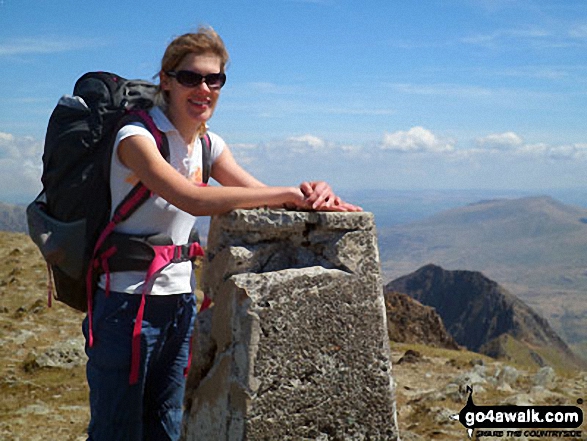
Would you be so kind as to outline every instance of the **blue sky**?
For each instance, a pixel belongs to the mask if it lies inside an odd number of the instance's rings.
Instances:
[[[587,56],[587,3],[583,0],[452,0],[437,1],[257,0],[141,2],[58,0],[0,0],[0,201],[16,202],[30,200],[39,189],[40,163],[45,126],[60,95],[70,93],[76,79],[87,70],[110,70],[130,78],[152,78],[168,41],[203,24],[212,25],[224,39],[231,56],[227,81],[210,129],[223,136],[243,165],[268,184],[295,184],[305,179],[326,179],[337,189],[378,188],[405,189],[534,189],[587,187]]]

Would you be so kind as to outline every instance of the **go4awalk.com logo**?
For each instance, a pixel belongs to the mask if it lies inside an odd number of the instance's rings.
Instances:
[[[581,430],[572,430],[580,427],[583,422],[583,410],[576,406],[526,406],[506,405],[478,406],[474,404],[472,396],[473,389],[468,386],[467,391],[469,395],[466,406],[456,415],[450,417],[459,421],[467,430],[470,439],[475,429],[477,437],[487,436],[500,437],[504,436],[511,437],[551,437],[581,438]],[[577,401],[582,404],[582,399]]]

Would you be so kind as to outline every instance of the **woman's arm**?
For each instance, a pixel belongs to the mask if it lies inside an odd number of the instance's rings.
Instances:
[[[247,172],[237,163],[227,145],[214,163],[212,169],[212,177],[224,186],[265,187],[265,185]],[[300,185],[300,189],[305,196],[307,208],[325,211],[363,211],[360,207],[345,202],[335,195],[331,188],[326,182],[320,181],[314,182],[304,182]]]
[[[252,208],[265,205],[272,205],[293,204],[297,207],[308,208],[305,202],[305,197],[300,188],[296,187],[268,187],[258,181],[244,171],[231,174],[226,172],[221,165],[219,169],[213,166],[213,173],[216,179],[220,179],[220,183],[230,185],[226,187],[198,187],[190,182],[170,165],[161,155],[150,138],[138,135],[129,137],[121,141],[118,147],[118,155],[123,165],[132,170],[143,184],[152,191],[182,210],[197,216],[204,216],[224,213],[236,208]],[[244,183],[249,186],[239,186]]]

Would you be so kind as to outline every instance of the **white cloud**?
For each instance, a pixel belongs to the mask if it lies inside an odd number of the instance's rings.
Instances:
[[[325,162],[336,163],[344,152],[342,147],[311,134],[306,134],[299,136],[294,136],[283,139],[274,139],[258,143],[234,144],[230,146],[237,161],[262,182],[278,185],[288,185],[298,180],[312,170],[319,170]],[[323,160],[328,157],[328,161]]]
[[[468,152],[472,154],[484,154],[488,153],[499,154],[505,158],[515,156],[538,160],[551,160],[555,161],[574,160],[579,161],[587,159],[587,143],[581,143],[552,145],[545,143],[538,143],[528,144],[523,141],[522,137],[513,132],[492,134],[475,140],[475,144],[479,147],[476,149],[469,149]]]
[[[4,41],[0,42],[0,57],[5,56],[9,56],[29,54],[47,54],[72,51],[90,47],[103,46],[104,42],[99,42],[95,40],[73,39],[56,39],[39,37],[37,38],[23,38]]]
[[[535,78],[549,80],[559,80],[569,78],[572,74],[571,69],[567,66],[553,66],[547,67],[535,65],[503,69],[493,71],[491,74],[511,77],[524,78]]]
[[[513,40],[522,41],[534,41],[539,40],[541,41],[548,37],[552,36],[551,32],[543,29],[535,28],[529,28],[525,29],[506,29],[498,30],[488,34],[478,34],[469,36],[461,39],[463,43],[482,46],[491,47],[500,44],[505,44]]]
[[[478,138],[475,143],[481,148],[492,149],[505,150],[514,149],[523,145],[523,139],[519,136],[513,132],[504,132],[506,133],[491,134],[482,138]]]
[[[363,153],[366,153],[364,148],[362,147],[364,146],[347,144],[345,145],[340,145],[340,150],[345,154],[347,154],[351,156],[359,155]]]
[[[551,147],[547,152],[549,158],[561,160],[582,160],[587,159],[587,143],[580,143],[578,144],[564,145]]]
[[[480,147],[477,149],[469,149],[468,152],[472,154],[499,153],[504,158],[515,156],[520,157],[525,157],[529,159],[542,160],[562,161],[569,160],[578,161],[587,160],[587,143],[580,143],[553,145],[545,143],[540,143],[526,144],[520,136],[512,132],[507,132],[499,134],[493,134],[476,140],[476,144]]]
[[[331,142],[315,135],[308,134],[281,139],[276,139],[257,144],[232,144],[232,151],[239,162],[260,171],[275,167],[276,163],[289,164],[301,164],[309,167],[311,163],[324,163],[324,158],[328,158],[328,164],[346,163],[351,159],[376,168],[388,163],[392,154],[407,158],[411,157],[422,163],[436,163],[448,160],[456,166],[475,163],[486,164],[492,161],[511,161],[517,157],[532,161],[587,160],[587,143],[553,145],[544,143],[526,143],[521,136],[512,131],[491,134],[477,138],[467,145],[461,145],[457,148],[457,140],[436,135],[432,131],[416,125],[408,130],[384,134],[383,140],[378,143],[366,142],[361,144],[339,143]]]
[[[454,143],[449,140],[441,140],[428,130],[422,127],[416,126],[407,131],[399,131],[392,133],[385,133],[383,142],[380,146],[381,149],[406,153],[413,152],[424,152],[445,153],[454,151]]]
[[[41,188],[40,178],[42,167],[41,156],[42,158],[42,142],[29,137],[17,137],[11,134],[0,132],[0,187],[2,190],[0,200],[10,202],[24,202],[31,199]]]
[[[545,156],[548,151],[550,147],[545,143],[538,143],[534,144],[527,144],[519,146],[516,151],[518,154],[530,156]]]
[[[326,146],[326,142],[320,138],[309,134],[301,136],[295,137],[291,137],[286,140],[297,147],[308,147],[313,150],[318,150],[322,149]]]
[[[253,143],[234,143],[236,144],[231,144],[230,149],[234,156],[240,164],[245,165],[252,164],[250,163],[254,162],[257,154],[255,150],[258,149],[258,145]]]
[[[0,146],[9,144],[10,143],[14,140],[14,135],[6,133],[0,132]]]

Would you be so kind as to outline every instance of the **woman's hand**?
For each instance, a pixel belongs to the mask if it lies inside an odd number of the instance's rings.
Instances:
[[[343,201],[340,197],[336,196],[331,187],[325,181],[318,181],[314,182],[304,182],[300,185],[300,189],[305,196],[308,207],[314,210],[321,211],[357,212],[362,211],[361,207]]]
[[[306,194],[304,192],[300,187],[291,187],[291,196],[288,198],[289,200],[283,203],[282,207],[288,209],[294,209],[307,210],[311,209],[311,207],[307,200]]]
[[[300,189],[306,197],[306,202],[311,209],[318,210],[322,207],[329,206],[335,196],[330,186],[325,181],[317,181],[315,182],[304,182],[300,185]]]

